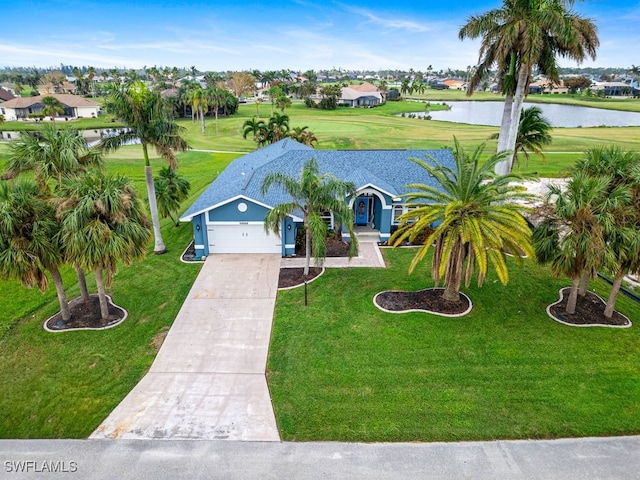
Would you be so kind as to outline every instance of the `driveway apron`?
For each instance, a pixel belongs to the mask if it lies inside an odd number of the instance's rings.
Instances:
[[[89,438],[156,439],[220,439],[250,441],[280,441],[265,375],[266,365],[281,258],[276,254],[221,254],[208,257],[174,322],[149,372]]]

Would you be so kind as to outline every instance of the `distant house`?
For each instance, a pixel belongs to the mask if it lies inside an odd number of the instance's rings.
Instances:
[[[2,87],[0,87],[0,103],[1,103],[17,98],[12,92]]]
[[[555,83],[550,81],[546,79],[544,79],[534,82],[529,85],[529,94],[569,94],[569,89],[560,83]]]
[[[284,220],[280,228],[281,238],[264,230],[265,217],[275,206],[292,200],[282,188],[272,188],[263,195],[261,187],[266,175],[276,171],[297,179],[304,163],[313,157],[317,160],[321,174],[328,173],[355,185],[355,194],[344,199],[354,212],[355,225],[360,229],[376,234],[381,241],[387,240],[399,222],[398,217],[408,209],[403,194],[408,192],[406,185],[412,183],[422,183],[437,187],[436,180],[424,169],[408,159],[413,158],[425,159],[428,154],[439,163],[453,169],[456,164],[449,149],[431,150],[316,150],[289,139],[285,139],[239,158],[230,164],[210,185],[182,216],[180,221],[192,223],[196,255],[205,256],[221,253],[277,253],[284,256],[295,254],[296,231],[302,227],[303,212],[294,212]],[[326,221],[335,229],[334,219],[327,216]],[[343,228],[343,238],[350,241]]]
[[[72,94],[51,94],[29,97],[18,97],[5,102],[0,105],[0,113],[4,115],[6,121],[21,120],[29,119],[29,114],[40,114],[45,104],[42,102],[44,97],[51,96],[59,100],[64,109],[64,113],[60,116],[72,119],[97,117],[100,110],[100,104]]]
[[[605,82],[603,83],[598,83],[594,86],[593,90],[598,91],[602,91],[604,95],[608,97],[619,96],[636,96],[640,95],[640,89],[632,87],[631,85],[625,82]]]
[[[445,85],[450,89],[459,90],[464,90],[466,91],[468,87],[468,83],[464,81],[460,80],[451,79],[441,82]]]
[[[343,87],[340,101],[342,104],[353,107],[370,107],[377,106],[384,102],[384,97],[381,91],[375,86],[367,82],[365,82],[360,85],[354,85],[347,87]]]

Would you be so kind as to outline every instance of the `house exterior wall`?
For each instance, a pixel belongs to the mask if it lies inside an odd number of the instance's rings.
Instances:
[[[205,215],[204,213],[194,217],[192,221],[193,232],[195,252],[196,257],[200,258],[209,254],[208,247],[208,242],[206,237],[207,233]]]
[[[75,113],[78,118],[86,118],[97,117],[99,113],[99,107],[95,107],[91,106],[92,107],[78,107],[75,109],[77,113]]]
[[[265,207],[252,202],[246,199],[240,198],[208,211],[207,222],[247,222],[264,221],[269,209]],[[246,206],[246,211],[240,211],[245,208],[240,205]]]

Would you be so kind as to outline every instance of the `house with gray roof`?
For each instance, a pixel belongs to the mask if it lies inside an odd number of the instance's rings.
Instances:
[[[387,241],[398,222],[398,217],[407,210],[402,194],[408,193],[406,184],[421,183],[436,186],[435,180],[422,168],[409,158],[431,158],[441,164],[453,169],[456,163],[449,149],[433,150],[317,150],[289,139],[285,139],[239,158],[230,164],[210,185],[182,216],[181,221],[192,222],[196,256],[205,256],[218,253],[278,253],[284,256],[294,255],[296,232],[303,223],[302,212],[294,212],[284,220],[280,228],[281,237],[264,230],[264,220],[270,209],[291,199],[284,190],[275,186],[262,195],[261,188],[265,176],[272,172],[279,172],[297,179],[305,162],[312,158],[317,160],[321,174],[329,173],[340,179],[355,184],[356,194],[344,199],[354,211],[355,222],[358,229],[376,233],[380,241]],[[334,219],[327,216],[327,221],[334,229]],[[348,236],[343,229],[343,238],[349,242]]]

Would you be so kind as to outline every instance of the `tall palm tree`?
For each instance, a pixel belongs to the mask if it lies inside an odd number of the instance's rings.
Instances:
[[[460,301],[459,291],[462,281],[468,286],[476,269],[478,285],[482,285],[491,263],[503,285],[508,282],[508,273],[504,252],[521,252],[530,257],[534,256],[531,240],[531,232],[523,214],[527,209],[518,201],[527,197],[512,182],[522,177],[512,174],[497,177],[493,171],[496,163],[503,160],[506,153],[500,153],[492,156],[485,162],[480,161],[485,145],[481,145],[470,155],[463,150],[456,138],[453,153],[456,165],[453,169],[439,164],[433,160],[411,159],[425,169],[438,182],[438,187],[422,184],[411,184],[406,186],[411,192],[405,195],[410,210],[400,217],[400,227],[389,240],[395,247],[406,239],[413,240],[426,231],[432,230],[410,264],[410,273],[422,261],[430,248],[435,243],[432,265],[432,276],[437,284],[441,278],[445,287],[443,298],[448,301]],[[515,255],[516,261],[521,262],[520,255]]]
[[[208,110],[209,106],[209,97],[206,91],[202,87],[198,85],[197,87],[190,90],[189,95],[189,100],[192,106],[192,109],[194,113],[197,111],[200,118],[201,124],[201,133],[204,134],[205,130],[205,114]],[[193,117],[195,120],[195,115]]]
[[[206,96],[207,94],[209,104],[214,110],[216,130],[216,135],[219,133],[218,128],[218,117],[219,109],[225,105],[226,99],[226,95],[225,91],[217,87],[213,86],[214,87],[209,87],[206,91]]]
[[[53,123],[55,123],[55,116],[64,114],[64,108],[61,102],[56,98],[52,96],[47,96],[42,99],[44,106],[42,109],[42,113],[46,116],[50,116]]]
[[[42,198],[40,187],[32,180],[27,179],[14,182],[0,182],[0,277],[18,279],[26,287],[37,287],[44,292],[48,285],[47,271],[49,271],[54,282],[61,311],[62,320],[65,322],[72,318],[59,269],[63,262],[63,256],[57,237],[59,225],[55,220],[53,209],[47,200]]]
[[[542,115],[542,111],[538,106],[533,106],[526,109],[522,110],[512,163],[514,165],[520,165],[519,158],[519,154],[523,154],[525,158],[525,165],[528,165],[529,151],[544,157],[543,147],[551,144],[552,140],[551,132],[552,127],[548,120]],[[498,138],[499,134],[494,134],[489,139],[494,139]]]
[[[179,226],[179,219],[177,213],[180,207],[181,202],[187,198],[190,188],[190,183],[185,179],[181,177],[174,171],[167,167],[162,167],[154,181],[159,211],[160,215],[164,218],[169,217],[173,221],[176,226]]]
[[[130,130],[120,132],[117,136],[103,138],[100,143],[100,147],[106,151],[113,151],[133,140],[139,139],[143,152],[146,184],[155,240],[154,253],[161,254],[167,251],[161,235],[152,169],[149,158],[148,151],[148,146],[154,146],[159,155],[166,160],[173,170],[177,170],[176,150],[185,150],[189,147],[181,135],[182,129],[169,115],[159,92],[148,90],[144,83],[140,81],[136,81],[122,88],[112,88],[104,106],[108,112],[117,116]]]
[[[109,315],[105,288],[109,287],[116,272],[119,261],[129,266],[135,259],[143,257],[146,251],[146,246],[151,236],[150,226],[141,201],[128,180],[122,177],[112,177],[99,173],[92,173],[79,177],[66,179],[58,193],[57,212],[61,222],[60,239],[67,257],[84,268],[94,270],[99,299],[102,320],[106,320]]]
[[[512,103],[505,102],[505,109],[510,108],[510,114],[503,117],[505,121],[501,126],[501,134],[497,151],[514,150],[522,104],[527,93],[532,70],[537,66],[553,81],[557,81],[558,73],[555,57],[559,55],[581,62],[588,56],[595,59],[596,50],[599,45],[596,28],[591,19],[584,18],[571,11],[573,0],[504,0],[501,8],[491,10],[480,16],[472,16],[458,33],[461,39],[482,37],[479,64],[484,67],[478,69],[477,74],[484,74],[489,66],[496,64],[501,75],[514,71],[506,66],[518,66],[514,77]],[[509,161],[498,166],[499,173],[506,173],[512,168]],[[506,93],[511,96],[511,88]]]
[[[343,181],[328,173],[321,174],[316,160],[312,158],[303,164],[299,180],[279,172],[274,172],[269,174],[264,178],[261,189],[264,196],[273,185],[284,189],[290,198],[287,202],[277,205],[270,210],[265,220],[265,229],[280,235],[280,225],[286,217],[297,211],[302,211],[306,243],[304,275],[309,275],[310,260],[312,253],[315,258],[316,264],[321,265],[326,255],[326,239],[328,232],[328,227],[321,214],[327,212],[332,213],[337,223],[345,227],[351,236],[351,241],[349,247],[349,258],[357,253],[357,240],[353,231],[354,215],[352,210],[345,201],[346,197],[355,194],[355,186],[351,183]]]

